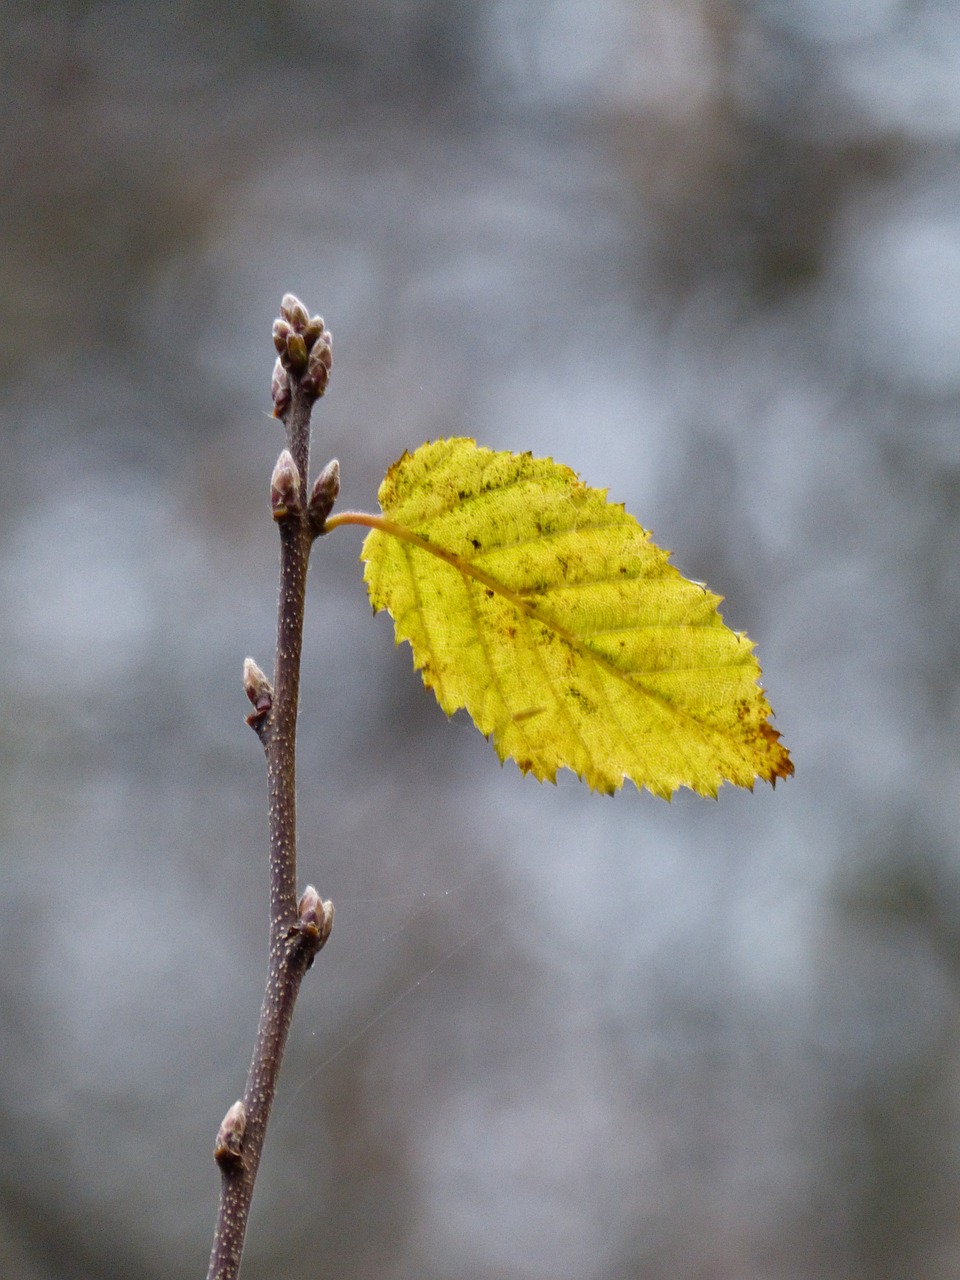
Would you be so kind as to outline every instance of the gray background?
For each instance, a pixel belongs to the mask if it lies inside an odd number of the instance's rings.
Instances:
[[[341,458],[344,505],[372,508],[382,472],[406,448],[448,433],[558,458],[626,504],[686,572],[726,595],[725,618],[754,637],[797,776],[779,788],[662,802],[628,789],[613,800],[522,778],[460,717],[448,723],[365,600],[355,529],[320,544],[311,570],[301,726],[302,875],[337,902],[337,929],[302,993],[253,1213],[244,1275],[439,1280],[952,1278],[960,1266],[960,1098],[957,658],[960,581],[960,9],[950,0],[648,0],[398,0],[127,3],[2,4],[0,675],[5,732],[0,739],[0,1271],[19,1277],[197,1277],[205,1270],[218,1190],[210,1149],[221,1114],[242,1089],[260,999],[266,938],[265,788],[260,747],[243,723],[242,658],[272,664],[277,549],[266,493],[282,433],[269,418],[270,324],[286,288],[323,313],[334,334],[335,376],[317,415],[315,462]]]

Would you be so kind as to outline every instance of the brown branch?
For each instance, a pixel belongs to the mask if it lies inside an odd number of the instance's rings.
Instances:
[[[288,450],[281,454],[271,483],[271,500],[280,535],[280,578],[276,660],[273,686],[250,658],[244,667],[244,684],[255,711],[247,718],[264,746],[267,763],[270,839],[270,924],[268,974],[255,1044],[243,1099],[229,1109],[219,1130],[214,1154],[221,1171],[220,1203],[207,1280],[236,1280],[239,1271],[250,1204],[293,1011],[303,976],[330,934],[334,908],[311,887],[297,898],[296,736],[307,568],[311,546],[332,504],[329,481],[320,486],[325,511],[302,499],[307,494],[311,407],[325,389],[330,369],[330,336],[317,316],[311,320],[297,299],[285,295],[273,337],[280,355],[273,379],[274,412],[285,422]]]

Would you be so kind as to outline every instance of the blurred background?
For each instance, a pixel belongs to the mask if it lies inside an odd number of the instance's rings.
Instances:
[[[444,434],[557,458],[628,507],[686,571],[725,596],[724,617],[756,640],[770,699],[798,771],[784,786],[663,802],[629,788],[613,799],[522,778],[462,719],[446,720],[364,597],[357,530],[342,529],[315,549],[308,606],[300,748],[301,876],[336,901],[337,929],[302,991],[251,1222],[243,1277],[324,1276],[386,1280],[942,1280],[960,1270],[960,607],[960,8],[946,0],[273,0],[32,3],[0,6],[3,195],[0,199],[0,623],[4,724],[0,748],[0,1271],[25,1280],[204,1275],[217,1203],[214,1132],[245,1078],[262,989],[267,934],[265,774],[240,681],[245,655],[271,667],[278,555],[267,490],[283,433],[270,419],[271,321],[289,288],[334,331],[334,379],[315,417],[314,465],[340,457],[344,506],[374,508],[378,480],[402,450]]]

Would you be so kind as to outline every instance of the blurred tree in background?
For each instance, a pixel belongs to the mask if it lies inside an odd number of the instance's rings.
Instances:
[[[441,716],[368,608],[348,534],[317,548],[308,610],[301,743],[301,873],[337,902],[337,934],[303,992],[259,1184],[243,1274],[551,1280],[686,1277],[947,1280],[960,1264],[958,741],[960,612],[960,13],[952,3],[848,0],[493,0],[51,3],[3,6],[0,368],[4,377],[0,522],[4,720],[0,782],[0,1122],[0,1268],[25,1280],[203,1274],[217,1197],[212,1138],[246,1071],[266,946],[264,797],[259,747],[243,725],[242,657],[272,650],[276,552],[266,484],[281,441],[269,409],[270,321],[287,287],[321,310],[336,335],[337,378],[316,419],[315,457],[342,460],[345,504],[370,507],[386,465],[426,438],[452,434],[558,458],[626,504],[689,573],[726,594],[725,618],[756,639],[798,776],[774,795],[600,799],[571,783],[545,789],[496,764],[471,729]]]

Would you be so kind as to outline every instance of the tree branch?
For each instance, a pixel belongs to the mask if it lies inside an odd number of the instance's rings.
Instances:
[[[271,481],[271,501],[280,536],[280,581],[274,686],[250,658],[244,665],[244,686],[255,711],[247,719],[263,744],[267,763],[270,839],[270,923],[268,973],[255,1044],[243,1098],[229,1109],[218,1133],[214,1154],[221,1171],[220,1203],[207,1280],[236,1280],[239,1271],[250,1204],[293,1011],[303,976],[328,938],[333,922],[333,906],[309,886],[297,901],[296,738],[306,579],[311,546],[332,506],[340,484],[336,462],[323,470],[309,504],[302,500],[307,491],[311,406],[326,388],[331,365],[330,335],[319,316],[312,319],[292,295],[285,295],[273,333],[279,356],[273,379],[274,414],[285,422],[288,448],[280,456]]]

